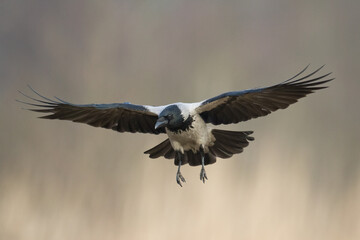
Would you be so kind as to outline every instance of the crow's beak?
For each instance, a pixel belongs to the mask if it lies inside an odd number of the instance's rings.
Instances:
[[[166,126],[168,124],[168,120],[166,118],[162,117],[160,117],[157,121],[155,125],[155,129],[157,129],[161,127]]]

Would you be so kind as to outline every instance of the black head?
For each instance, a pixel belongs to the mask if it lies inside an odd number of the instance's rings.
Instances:
[[[184,130],[189,127],[190,123],[191,124],[192,120],[191,116],[183,116],[184,114],[181,110],[177,105],[171,105],[167,107],[166,107],[160,114],[155,126],[155,129],[162,127],[166,127],[170,130],[173,131]]]

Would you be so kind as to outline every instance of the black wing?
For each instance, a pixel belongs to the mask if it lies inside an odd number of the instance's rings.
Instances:
[[[320,70],[323,66],[308,75],[301,77],[300,76],[309,66],[293,77],[279,84],[269,87],[246,90],[242,91],[228,92],[202,102],[196,110],[204,120],[207,123],[211,123],[216,125],[223,124],[237,123],[243,121],[267,115],[274,111],[287,108],[291,104],[295,103],[299,99],[304,97],[308,94],[312,93],[316,90],[325,88],[327,87],[322,85],[332,80],[335,78],[327,78],[331,73],[326,74],[315,78],[310,78]]]
[[[85,123],[92,126],[110,129],[121,132],[136,132],[157,134],[165,132],[164,128],[160,129],[155,129],[154,127],[158,117],[157,113],[151,111],[151,108],[156,108],[150,106],[136,105],[128,103],[98,104],[94,104],[80,105],[67,102],[55,97],[57,101],[44,97],[38,93],[29,86],[32,91],[40,97],[40,99],[33,98],[19,91],[23,95],[29,99],[34,101],[34,103],[28,102],[18,101],[25,104],[37,107],[36,109],[27,109],[29,110],[42,113],[49,113],[51,114],[40,117],[46,119],[52,119],[69,120],[75,122]]]

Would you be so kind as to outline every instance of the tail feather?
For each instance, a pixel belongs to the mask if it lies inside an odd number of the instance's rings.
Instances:
[[[249,141],[253,141],[255,139],[250,136],[253,132],[249,131],[240,132],[223,130],[213,129],[212,133],[215,139],[214,145],[209,147],[209,151],[205,153],[204,160],[204,165],[212,164],[216,162],[216,157],[223,158],[229,158],[235,154],[241,153],[245,147],[249,145]],[[169,139],[167,139],[154,147],[144,152],[145,154],[149,154],[149,158],[158,158],[163,156],[167,159],[174,159],[174,164],[179,166],[179,159],[175,155],[175,150],[173,149]],[[191,151],[185,151],[182,156],[181,164],[183,165],[188,163],[190,166],[194,166],[201,165],[201,155],[199,151],[195,152]]]
[[[170,159],[174,158],[175,154],[175,153],[168,138],[166,140],[162,142],[154,147],[144,152],[146,154],[150,154],[149,158],[157,158],[163,156],[166,158]]]
[[[233,154],[237,154],[243,152],[243,148],[244,148],[249,145],[249,141],[254,141],[254,137],[248,136],[254,132],[250,131],[246,131],[242,132],[234,131],[221,130],[217,129],[212,129],[212,133],[215,138],[215,140],[214,145],[209,147],[209,151],[216,156],[222,158],[228,158],[232,156]]]
[[[175,156],[175,152],[173,148],[171,146],[170,150],[163,156],[167,159],[173,159]]]
[[[183,156],[182,163],[182,165],[188,163],[189,163],[190,166],[196,166],[201,165],[201,155],[199,151],[195,153],[192,151],[186,151]],[[216,162],[216,157],[212,154],[209,152],[210,153],[205,153],[204,159],[204,163],[205,165],[212,164]],[[179,165],[179,161],[176,159],[175,158],[174,164],[178,166]]]
[[[230,158],[233,154],[232,154],[228,152],[222,148],[220,147],[222,146],[217,145],[217,147],[210,147],[209,150],[212,154],[218,157],[226,159],[226,158]]]

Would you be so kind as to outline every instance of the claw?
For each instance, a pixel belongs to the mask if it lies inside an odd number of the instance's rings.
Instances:
[[[204,184],[206,179],[207,181],[208,179],[206,173],[205,168],[201,168],[200,176],[200,180],[203,181]]]
[[[178,169],[176,175],[176,182],[182,187],[181,181],[182,182],[186,183],[186,181],[184,177],[182,175],[180,171],[180,168],[182,164],[182,157],[183,157],[180,152],[175,153],[177,154],[175,159],[175,163],[178,158],[179,162],[175,165],[178,165]]]
[[[182,185],[179,179],[177,178],[176,180],[177,182],[180,186],[181,188],[182,186]]]
[[[181,172],[178,171],[176,175],[176,182],[182,187],[181,181],[182,182],[186,183],[186,181],[184,177],[182,176]]]

